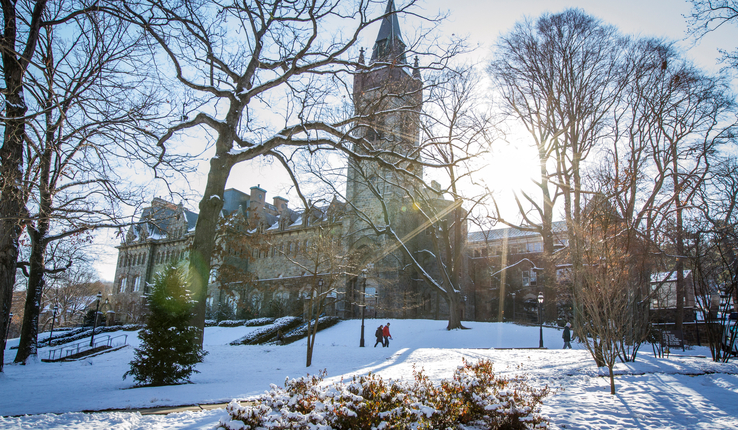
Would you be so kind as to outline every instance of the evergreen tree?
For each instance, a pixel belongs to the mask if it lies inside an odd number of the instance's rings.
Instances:
[[[159,273],[155,277],[151,292],[148,296],[149,313],[146,327],[140,331],[141,346],[135,350],[135,359],[130,363],[131,369],[124,374],[123,379],[131,374],[138,385],[170,385],[189,381],[189,375],[198,371],[193,368],[207,354],[199,345],[196,328],[190,325],[192,317],[193,302],[187,289],[185,271],[182,267],[173,266]]]

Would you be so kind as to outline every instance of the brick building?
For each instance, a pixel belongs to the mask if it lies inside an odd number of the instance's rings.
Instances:
[[[467,249],[470,259],[470,272],[471,284],[467,293],[469,305],[469,319],[489,321],[511,319],[522,320],[537,321],[537,296],[545,287],[542,277],[543,257],[543,238],[539,233],[511,228],[501,228],[482,231],[470,232],[467,241]],[[568,240],[565,221],[553,222],[552,229],[555,250],[562,250],[567,246]],[[566,276],[567,265],[559,265],[557,272],[557,281]]]

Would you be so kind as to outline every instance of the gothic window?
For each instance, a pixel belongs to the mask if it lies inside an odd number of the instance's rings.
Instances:
[[[124,293],[126,292],[127,284],[127,278],[123,277],[120,281],[120,291]]]
[[[136,292],[140,291],[140,288],[141,280],[140,276],[135,276],[134,279],[133,291]]]
[[[536,284],[536,278],[537,280],[536,272],[533,270],[525,270],[521,272],[522,274],[522,285],[525,287],[531,286],[535,286]]]
[[[289,292],[285,291],[283,287],[280,287],[278,291],[274,293],[274,299],[279,302],[283,302],[288,300],[289,298]]]

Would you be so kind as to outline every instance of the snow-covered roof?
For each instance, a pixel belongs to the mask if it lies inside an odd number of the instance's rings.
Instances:
[[[497,229],[492,229],[484,231],[477,231],[469,232],[467,238],[468,243],[476,243],[480,242],[501,240],[505,238],[514,239],[540,237],[539,232],[522,230],[515,228],[501,228]],[[552,223],[552,229],[554,234],[566,233],[566,221],[557,221]]]
[[[659,272],[651,274],[651,283],[660,282],[677,282],[677,271],[672,271],[670,272]],[[691,270],[683,270],[683,275],[685,279],[691,274]]]

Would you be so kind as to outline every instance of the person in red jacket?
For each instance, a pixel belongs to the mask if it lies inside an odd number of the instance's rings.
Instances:
[[[390,323],[389,322],[384,326],[383,331],[384,342],[383,347],[388,347],[389,345],[389,339],[393,339],[390,333],[389,328]]]

